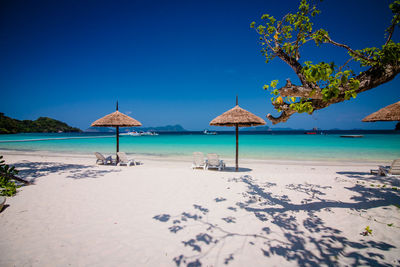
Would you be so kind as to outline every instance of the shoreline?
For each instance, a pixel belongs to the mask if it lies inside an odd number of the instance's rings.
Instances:
[[[86,137],[68,137],[52,138],[48,138],[32,139],[14,140],[0,140],[0,143],[4,143],[23,142],[32,142],[43,141],[62,140],[81,139],[86,139],[105,138],[112,138],[113,136],[90,136]]]
[[[248,158],[239,158],[239,163],[255,163],[276,164],[283,165],[287,164],[292,165],[327,165],[331,166],[352,165],[376,165],[389,164],[391,160],[366,160],[360,159],[356,160],[344,159],[334,159],[336,158],[318,160],[316,159],[305,159],[301,160],[297,159],[270,159]],[[92,159],[95,163],[95,156],[91,153],[84,152],[56,151],[32,150],[24,150],[0,149],[0,155],[7,156],[7,155],[20,156],[28,156],[51,157],[64,158],[62,157],[73,158],[79,158]],[[143,159],[154,161],[160,160],[161,161],[173,161],[192,162],[193,158],[192,155],[183,155],[179,156],[175,155],[151,154],[131,153],[127,153],[128,157],[134,157],[138,160]],[[226,162],[234,164],[235,157],[222,157],[220,158]],[[115,154],[103,154],[108,155],[112,155],[115,159]]]

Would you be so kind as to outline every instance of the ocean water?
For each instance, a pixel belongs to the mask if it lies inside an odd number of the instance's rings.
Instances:
[[[306,135],[302,133],[290,132],[273,132],[263,133],[241,132],[239,139],[239,154],[240,158],[256,159],[323,160],[391,160],[395,158],[400,158],[400,134],[391,133],[362,133],[364,138],[340,138],[341,133],[332,132],[325,135]],[[200,151],[206,153],[217,153],[225,158],[235,158],[235,136],[233,132],[221,132],[217,135],[205,135],[198,132],[189,132],[187,133],[162,133],[158,136],[120,136],[120,150],[129,153],[165,156],[177,156],[190,157],[194,151]],[[49,151],[77,153],[92,153],[96,151],[108,154],[115,153],[116,143],[115,134],[62,133],[60,134],[26,134],[0,135],[0,149],[17,150]]]

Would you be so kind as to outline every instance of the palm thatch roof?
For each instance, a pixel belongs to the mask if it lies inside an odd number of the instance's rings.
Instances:
[[[142,124],[138,121],[122,113],[117,110],[118,111],[116,111],[97,120],[90,125],[93,127],[117,127],[115,126],[123,127],[142,126]]]
[[[234,126],[238,125],[240,127],[248,127],[260,125],[265,125],[266,123],[264,120],[259,117],[248,111],[243,109],[237,105],[235,107],[227,111],[214,119],[210,122],[210,125],[217,126]]]
[[[362,120],[364,122],[386,121],[400,121],[400,100],[399,102],[392,104],[381,109],[369,115]]]

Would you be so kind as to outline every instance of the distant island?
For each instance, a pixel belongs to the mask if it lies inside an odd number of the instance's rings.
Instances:
[[[145,131],[158,132],[183,132],[188,131],[182,127],[183,126],[176,124],[178,125],[171,125],[152,127],[129,127],[121,129],[120,132],[126,132],[135,131],[139,132],[142,131],[147,132]],[[115,132],[115,128],[111,127],[110,128],[104,127],[90,127],[84,132]]]
[[[304,131],[304,129],[294,129],[286,127],[276,127],[272,128],[268,126],[257,126],[253,127],[250,127],[244,128],[241,130],[246,131]]]
[[[3,114],[5,113],[0,113],[0,134],[30,133],[36,132],[39,133],[65,132],[82,132],[79,128],[72,127],[63,122],[51,118],[45,117],[41,117],[34,121],[30,120],[19,120],[8,117]]]
[[[244,131],[267,131],[271,128],[268,126],[256,126],[254,127],[245,127],[240,130]]]

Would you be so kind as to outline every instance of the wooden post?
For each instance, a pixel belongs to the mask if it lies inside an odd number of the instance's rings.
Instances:
[[[239,137],[238,128],[239,128],[238,124],[235,125],[236,135],[236,157],[235,161],[236,165],[236,173],[238,170],[238,161],[239,145],[238,141]],[[236,97],[236,105],[238,105],[238,94]]]
[[[116,144],[117,142],[116,147],[116,152],[118,153],[119,151],[119,126],[117,126],[116,129]],[[116,164],[118,164],[119,160],[118,154],[117,153],[116,155]]]
[[[238,138],[238,128],[239,128],[238,124],[235,125],[236,131],[236,162],[235,160],[236,164],[236,173],[238,170],[238,155],[239,151],[238,146],[239,148],[238,140],[239,136]]]

